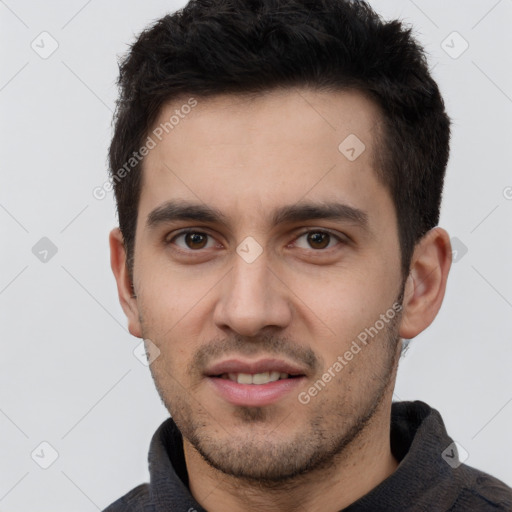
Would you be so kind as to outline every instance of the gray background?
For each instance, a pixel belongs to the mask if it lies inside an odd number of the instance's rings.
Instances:
[[[168,415],[155,390],[148,368],[132,354],[140,342],[128,334],[110,268],[107,235],[116,222],[112,195],[97,201],[91,191],[106,182],[106,153],[111,135],[111,118],[116,94],[117,58],[145,25],[185,4],[180,1],[44,1],[0,0],[0,81],[1,157],[0,226],[2,237],[0,285],[0,307],[2,338],[0,365],[0,511],[96,511],[148,478],[147,451],[152,434]],[[429,53],[434,76],[438,80],[453,122],[453,139],[440,225],[449,231],[457,251],[442,309],[432,326],[414,340],[401,362],[395,399],[425,401],[441,412],[450,435],[470,454],[467,463],[484,470],[512,485],[512,419],[511,328],[512,299],[511,242],[512,195],[511,154],[512,73],[510,64],[512,0],[442,1],[373,1],[373,6],[386,17],[401,17],[411,24]],[[48,442],[59,456],[46,470],[39,466],[52,462],[52,449],[40,443]],[[44,55],[56,40],[58,47],[50,56]],[[52,249],[45,237],[59,250],[53,256]]]

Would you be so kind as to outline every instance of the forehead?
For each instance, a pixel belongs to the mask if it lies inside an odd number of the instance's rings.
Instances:
[[[164,106],[149,135],[156,143],[144,160],[142,186],[138,219],[144,221],[154,209],[173,199],[200,202],[234,216],[243,215],[254,222],[271,219],[277,207],[296,203],[302,200],[340,202],[359,209],[371,205],[390,208],[388,193],[376,179],[374,155],[378,148],[376,140],[381,115],[376,105],[358,91],[323,92],[297,88],[270,92],[259,96],[221,95],[207,99],[183,97]]]

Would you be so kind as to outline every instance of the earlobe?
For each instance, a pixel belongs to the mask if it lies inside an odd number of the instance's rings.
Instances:
[[[410,267],[410,272],[405,285],[402,318],[399,333],[401,338],[412,339],[424,330],[432,323],[440,308],[445,294],[447,278],[450,269],[452,256],[449,235],[444,229],[437,227],[426,233],[422,239],[416,244]]]
[[[142,338],[142,331],[140,323],[138,306],[135,292],[133,290],[132,284],[128,270],[126,258],[126,253],[123,238],[119,228],[114,228],[110,233],[109,237],[111,266],[117,285],[119,301],[128,320],[128,324],[129,332],[134,336]]]

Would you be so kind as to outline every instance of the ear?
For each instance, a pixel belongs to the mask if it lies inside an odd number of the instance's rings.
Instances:
[[[440,308],[445,294],[447,278],[452,262],[452,250],[449,235],[443,228],[435,227],[426,233],[416,245],[411,261],[410,272],[405,285],[402,318],[399,333],[400,337],[407,339],[412,339],[424,330],[432,323]]]
[[[142,331],[140,323],[137,299],[133,290],[128,270],[127,263],[126,254],[123,237],[119,228],[114,228],[110,233],[109,238],[111,267],[117,283],[118,294],[120,303],[126,316],[127,315],[129,332],[135,337],[142,338]]]

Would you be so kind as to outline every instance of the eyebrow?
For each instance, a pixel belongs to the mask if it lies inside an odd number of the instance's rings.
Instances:
[[[283,206],[276,209],[271,216],[271,223],[275,226],[282,224],[301,222],[312,220],[329,220],[350,222],[367,232],[370,233],[369,227],[368,214],[362,210],[342,203],[334,202],[300,202],[295,204]],[[208,205],[180,200],[172,200],[165,203],[151,211],[147,218],[146,224],[148,228],[153,229],[162,224],[182,220],[186,220],[216,224],[222,224],[229,227],[230,223],[229,218],[219,210]]]

